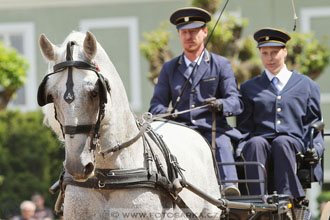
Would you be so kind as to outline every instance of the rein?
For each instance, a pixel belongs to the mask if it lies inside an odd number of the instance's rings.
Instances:
[[[150,113],[148,112],[144,113],[140,122],[138,122],[138,126],[143,125],[138,134],[129,140],[123,143],[119,144],[119,143],[113,147],[103,150],[99,152],[103,156],[107,155],[106,154],[114,152],[128,147],[134,143],[141,137],[142,137],[145,132],[149,129],[149,124],[153,121],[157,120],[158,119],[165,118],[170,116],[174,116],[182,114],[207,107],[210,104],[208,104],[189,109],[174,113],[169,113],[159,114],[154,116]]]

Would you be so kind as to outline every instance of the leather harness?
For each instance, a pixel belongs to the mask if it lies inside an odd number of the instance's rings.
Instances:
[[[127,169],[95,169],[95,177],[89,179],[85,182],[78,182],[73,180],[72,176],[64,172],[61,176],[60,181],[62,195],[64,198],[65,189],[67,185],[72,185],[80,187],[102,190],[133,189],[131,188],[148,188],[160,190],[170,195],[177,206],[180,207],[188,219],[199,219],[183,200],[179,195],[179,193],[185,186],[185,178],[175,156],[171,153],[162,138],[150,128],[146,133],[148,134],[150,138],[159,148],[167,164],[167,171],[164,170],[162,164],[152,148],[148,140],[143,133],[142,137],[144,141],[145,153],[147,164],[147,168]],[[155,163],[157,172],[154,172],[151,167],[153,162]],[[181,179],[179,181],[179,175]]]
[[[180,167],[175,156],[170,151],[160,136],[152,130],[151,126],[147,123],[143,124],[137,123],[140,128],[140,132],[130,140],[126,142],[100,152],[103,155],[128,147],[142,137],[144,144],[144,153],[147,164],[146,168],[128,169],[95,169],[95,176],[89,179],[85,182],[78,182],[73,180],[72,176],[64,171],[60,177],[60,182],[61,192],[58,199],[62,202],[65,194],[65,189],[67,185],[71,185],[88,188],[113,190],[115,189],[146,188],[158,189],[170,194],[174,201],[190,219],[199,219],[183,201],[178,194],[185,185],[185,179]],[[67,50],[66,61],[58,64],[54,66],[54,72],[50,73],[45,76],[38,89],[38,104],[42,106],[53,102],[53,98],[45,92],[47,82],[50,76],[63,70],[68,69],[68,76],[66,86],[67,88],[64,97],[65,101],[70,104],[75,99],[73,88],[74,84],[72,78],[72,67],[92,71],[97,75],[98,79],[100,99],[98,117],[96,124],[89,125],[63,126],[57,118],[56,109],[54,104],[55,112],[55,117],[61,126],[64,139],[66,134],[75,134],[86,133],[92,135],[90,146],[90,152],[94,151],[98,145],[99,133],[99,129],[101,121],[104,117],[104,109],[107,102],[107,91],[110,95],[110,89],[108,81],[99,73],[99,69],[95,64],[83,61],[73,61],[72,54],[73,47],[77,42],[71,41],[67,43]],[[156,154],[150,143],[149,139],[153,141],[160,150],[166,162],[166,172],[159,158]],[[152,165],[154,163],[158,172],[153,172]],[[58,208],[62,206],[57,201]],[[150,138],[146,138],[145,132]],[[58,212],[61,210],[55,210]]]

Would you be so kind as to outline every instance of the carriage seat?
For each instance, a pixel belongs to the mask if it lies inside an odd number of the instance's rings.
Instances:
[[[262,166],[262,169],[265,169],[261,163],[255,162],[246,162],[239,156],[241,152],[237,152],[237,144],[233,143],[234,148],[236,157],[236,162],[230,164],[218,163],[223,166],[230,165],[236,165],[239,181],[232,180],[228,180],[225,182],[232,182],[238,183],[240,191],[243,196],[248,194],[246,187],[247,182],[258,183],[263,182],[265,186],[265,192],[267,192],[267,186],[273,182],[271,173],[267,173],[265,170],[264,176],[265,177],[261,179],[251,180],[246,179],[245,172],[246,166],[253,166],[258,170],[258,166]],[[311,183],[318,182],[314,174],[314,169],[315,163],[311,162],[312,161],[308,154],[302,155],[304,154],[297,154],[297,160],[298,164],[297,175],[301,183],[304,190],[311,188]],[[309,131],[310,139],[312,140],[310,146],[306,146],[309,148],[313,148],[313,140],[321,131],[322,135],[322,138],[324,138],[324,122],[320,121],[317,121],[310,126]],[[319,155],[319,163],[321,164],[322,174],[322,178],[321,182],[323,182],[324,160],[324,154]],[[261,199],[264,195],[259,196],[249,196],[251,200],[256,199]],[[330,135],[329,133],[325,135]],[[271,191],[267,193],[272,193]]]

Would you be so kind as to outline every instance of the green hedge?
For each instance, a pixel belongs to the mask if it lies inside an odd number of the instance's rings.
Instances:
[[[64,149],[54,133],[42,123],[43,119],[42,111],[25,113],[9,111],[0,112],[0,219],[4,218],[8,218],[8,216],[19,212],[19,204],[24,200],[31,199],[31,195],[37,192],[41,193],[45,198],[45,204],[53,209],[56,198],[48,193],[48,188],[57,180],[59,175],[62,170],[62,165],[64,158]]]

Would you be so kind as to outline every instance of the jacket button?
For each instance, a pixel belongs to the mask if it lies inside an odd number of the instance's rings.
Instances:
[[[281,96],[277,96],[277,99],[280,100],[281,98]]]
[[[195,123],[197,121],[193,120],[192,119],[192,123]]]
[[[281,112],[281,108],[277,108],[277,112]]]
[[[281,124],[281,121],[279,120],[278,119],[276,123],[279,125]]]
[[[192,88],[191,93],[195,93],[195,89],[193,89]]]
[[[194,103],[192,106],[191,104],[191,108],[195,108],[195,107]]]

